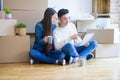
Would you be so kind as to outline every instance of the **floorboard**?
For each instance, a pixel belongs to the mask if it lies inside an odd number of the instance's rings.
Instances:
[[[53,64],[37,64],[31,65],[28,63],[14,63],[4,64],[0,64],[0,80],[120,80],[120,68],[119,70],[120,64],[120,58],[101,58],[99,59],[93,59],[89,61],[88,60],[85,66],[83,66],[71,65],[62,66]]]

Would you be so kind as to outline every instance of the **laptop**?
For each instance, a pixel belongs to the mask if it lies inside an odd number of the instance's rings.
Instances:
[[[81,43],[77,43],[76,45],[78,46],[82,46],[89,42],[93,37],[94,35],[94,33],[89,33],[85,35]]]

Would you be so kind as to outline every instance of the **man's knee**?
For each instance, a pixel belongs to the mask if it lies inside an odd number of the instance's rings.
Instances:
[[[96,48],[98,44],[98,42],[94,40],[89,43],[93,46],[95,47],[93,48]]]
[[[71,43],[67,43],[64,47],[70,48],[68,47],[73,47],[73,44]]]

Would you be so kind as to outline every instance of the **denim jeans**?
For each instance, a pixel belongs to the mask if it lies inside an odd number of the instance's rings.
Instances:
[[[67,43],[62,49],[62,50],[66,55],[66,59],[70,57],[71,55],[71,57],[75,57],[86,58],[87,60],[87,56],[88,54],[92,54],[92,53],[95,49],[97,46],[97,42],[93,40],[94,41],[90,41],[89,44],[89,46],[88,47],[80,46],[76,46],[70,43]]]
[[[65,54],[63,52],[59,51],[51,50],[49,55],[44,54],[46,53],[41,52],[37,51],[39,50],[33,49],[29,52],[29,56],[34,60],[38,62],[46,63],[50,63],[55,64],[56,62],[56,60],[63,60],[65,58]]]
[[[98,43],[94,40],[89,42],[89,46],[88,47],[82,46],[75,46],[78,53],[80,57],[86,58],[88,54],[91,54],[96,48]]]

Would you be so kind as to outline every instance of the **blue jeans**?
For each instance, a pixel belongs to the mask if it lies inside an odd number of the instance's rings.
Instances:
[[[76,46],[70,43],[67,43],[62,49],[62,50],[66,55],[66,59],[70,57],[70,56],[73,57],[78,57],[87,58],[88,53],[89,54],[93,54],[92,53],[95,49],[97,46],[97,42],[93,40],[94,41],[90,41],[89,44],[89,46],[88,47],[80,46]]]
[[[46,53],[41,52],[37,51],[39,50],[33,49],[29,52],[29,56],[34,60],[38,62],[46,63],[50,63],[55,64],[56,62],[56,60],[63,60],[65,58],[65,54],[63,52],[59,51],[51,50],[49,55],[44,54]]]
[[[79,57],[79,55],[74,45],[70,43],[67,43],[62,49],[61,51],[65,53],[65,57],[66,59],[70,57],[70,56],[73,57]]]
[[[88,54],[91,54],[96,48],[98,43],[96,43],[98,42],[94,40],[89,42],[89,46],[88,47],[82,46],[75,46],[78,53],[80,57],[86,58]]]

